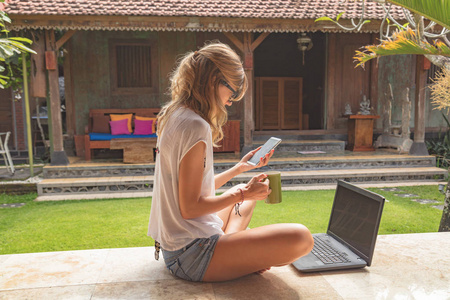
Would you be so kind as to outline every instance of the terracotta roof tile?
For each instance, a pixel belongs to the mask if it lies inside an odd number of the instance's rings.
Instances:
[[[335,17],[339,13],[345,11],[343,18],[355,18],[359,17],[362,5],[361,1],[349,1],[341,4],[342,0],[230,0],[226,1],[216,0],[151,0],[147,1],[139,0],[46,0],[39,1],[28,0],[11,0],[6,10],[9,14],[26,15],[30,14],[51,15],[111,15],[134,16],[180,16],[203,17],[266,18],[313,19],[323,16]],[[367,2],[368,11],[365,17],[369,19],[380,19],[384,16],[383,9],[379,4],[372,2]],[[399,8],[395,6],[393,15],[400,18],[404,15]]]

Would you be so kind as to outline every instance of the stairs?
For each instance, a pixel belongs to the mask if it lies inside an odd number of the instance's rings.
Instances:
[[[311,140],[285,140],[278,146],[274,156],[268,166],[239,175],[228,182],[227,186],[247,182],[255,175],[265,171],[274,170],[281,171],[283,188],[294,188],[299,186],[328,185],[333,184],[339,179],[355,183],[377,183],[433,182],[446,179],[448,171],[435,167],[435,156],[421,156],[399,155],[392,151],[386,150],[378,150],[374,152],[352,152],[344,150],[345,142],[337,140],[327,140],[323,141]],[[62,167],[50,166],[44,167],[43,173],[44,179],[38,185],[38,200],[88,199],[146,197],[150,196],[153,186],[154,164],[131,165],[114,163],[80,163]],[[217,154],[215,158],[215,172],[220,173],[235,165],[237,161],[232,154]],[[255,148],[266,140],[255,142]],[[306,153],[300,155],[299,151]]]

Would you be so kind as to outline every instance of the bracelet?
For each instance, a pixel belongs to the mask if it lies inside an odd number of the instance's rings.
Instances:
[[[239,215],[241,218],[241,215],[239,209],[241,204],[243,204],[244,200],[244,194],[243,190],[239,188],[238,191],[240,192],[241,196],[241,202],[235,204],[235,215]]]
[[[241,202],[237,203],[240,205],[244,202],[244,193],[242,189],[240,188],[238,188],[239,193],[240,191],[241,197]]]

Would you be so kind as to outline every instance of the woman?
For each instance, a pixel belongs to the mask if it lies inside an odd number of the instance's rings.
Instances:
[[[229,170],[214,176],[213,163],[213,145],[223,138],[222,126],[228,121],[226,108],[242,98],[247,88],[247,80],[239,57],[228,45],[213,42],[197,51],[186,54],[181,60],[171,79],[172,101],[163,107],[158,117],[158,137],[153,198],[149,226],[149,235],[156,239],[155,248],[158,250],[160,244],[167,268],[176,276],[190,281],[221,281],[233,279],[255,272],[261,273],[273,266],[286,265],[309,253],[313,245],[313,239],[308,229],[301,224],[275,224],[247,230],[256,202],[265,199],[270,192],[265,173],[254,177],[246,184],[235,185],[220,196],[215,196],[215,191],[237,175],[243,172],[267,165],[273,151],[265,156],[256,167],[246,163],[258,149],[252,151],[243,157],[241,161]]]

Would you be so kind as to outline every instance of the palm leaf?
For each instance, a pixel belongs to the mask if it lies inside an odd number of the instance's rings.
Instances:
[[[375,58],[383,56],[407,54],[426,55],[441,55],[450,57],[450,48],[445,44],[439,41],[437,41],[432,44],[425,42],[418,43],[417,41],[415,32],[410,29],[409,30],[396,32],[391,40],[384,41],[379,45],[372,45],[364,46],[365,50],[356,52],[354,59],[358,62],[356,66],[364,66],[365,62]]]
[[[411,11],[421,15],[432,21],[433,21],[447,28],[450,28],[450,0],[386,0],[396,5],[401,6]]]
[[[33,42],[33,41],[27,38],[19,37],[9,37],[9,40],[17,41],[22,42],[29,43],[27,44],[32,44]]]

